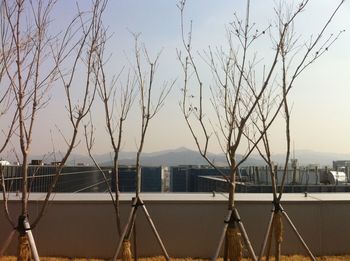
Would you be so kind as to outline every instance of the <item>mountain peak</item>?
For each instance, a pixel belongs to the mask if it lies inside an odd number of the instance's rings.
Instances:
[[[194,151],[190,149],[183,146],[181,147],[179,147],[175,149],[169,151],[176,152],[191,151]]]

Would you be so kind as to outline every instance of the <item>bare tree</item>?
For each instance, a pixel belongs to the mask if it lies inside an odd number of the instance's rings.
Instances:
[[[62,170],[70,154],[77,143],[79,126],[90,110],[96,91],[97,82],[94,76],[94,69],[98,64],[98,57],[96,53],[101,35],[102,25],[101,21],[103,12],[106,6],[106,1],[95,1],[90,13],[78,13],[62,34],[53,36],[49,34],[50,15],[56,1],[30,1],[22,0],[13,2],[5,0],[1,4],[2,23],[8,25],[11,44],[2,42],[2,47],[8,45],[15,50],[14,59],[16,64],[4,63],[5,75],[14,96],[13,110],[18,113],[16,125],[16,134],[21,153],[21,173],[22,181],[21,196],[22,206],[21,213],[18,219],[18,225],[13,221],[8,210],[5,189],[4,176],[2,176],[2,188],[6,212],[13,227],[19,234],[19,246],[18,259],[23,260],[31,259],[30,252],[32,251],[35,260],[39,258],[31,231],[39,222],[46,211],[51,194],[54,190]],[[29,206],[28,159],[32,145],[34,128],[36,121],[39,116],[38,112],[49,102],[49,90],[57,80],[61,80],[66,96],[67,103],[66,108],[72,134],[63,136],[66,144],[66,150],[57,169],[52,182],[49,186],[43,205],[38,215],[30,225],[28,220]],[[77,77],[79,77],[79,98],[75,99],[72,93]],[[84,75],[78,75],[78,71],[85,67]]]
[[[136,77],[136,85],[138,89],[139,99],[139,105],[141,114],[140,123],[140,139],[137,146],[136,163],[136,192],[127,224],[124,228],[115,254],[113,260],[117,260],[117,258],[122,246],[123,246],[123,259],[127,260],[131,259],[130,240],[132,231],[135,231],[135,227],[136,215],[138,207],[141,207],[156,237],[166,259],[170,260],[169,256],[160,237],[144,203],[141,198],[140,194],[141,190],[141,156],[145,142],[148,128],[151,120],[154,118],[164,105],[165,100],[174,84],[175,81],[169,83],[165,82],[161,88],[158,98],[154,99],[156,89],[155,88],[155,77],[160,55],[159,52],[155,59],[151,59],[145,46],[140,47],[139,40],[139,34],[134,34],[135,44],[135,50],[134,48],[136,64],[134,70]],[[143,63],[145,61],[149,68],[148,73],[144,72]],[[136,243],[134,251],[136,251]],[[135,254],[135,258],[137,258],[136,252]]]
[[[178,6],[181,13],[181,26],[184,54],[179,51],[178,56],[182,66],[184,75],[183,96],[181,107],[185,119],[199,152],[209,165],[217,169],[214,161],[208,157],[208,149],[215,139],[225,154],[231,175],[227,176],[221,173],[229,185],[228,215],[216,252],[213,259],[217,259],[224,239],[226,243],[224,254],[225,259],[240,260],[242,256],[242,238],[252,259],[257,259],[235,205],[235,190],[239,167],[259,145],[266,135],[267,131],[276,118],[283,104],[287,107],[286,97],[298,76],[324,52],[325,52],[338,36],[331,36],[322,43],[320,41],[327,27],[343,1],[339,5],[315,40],[300,46],[295,42],[298,38],[294,39],[293,23],[308,4],[308,0],[302,2],[295,9],[285,13],[279,11],[282,9],[276,9],[278,32],[274,34],[274,27],[269,25],[261,31],[255,24],[250,22],[250,1],[248,0],[245,17],[241,20],[235,13],[234,20],[227,29],[228,47],[227,52],[222,48],[210,49],[201,56],[212,73],[214,81],[213,85],[210,89],[212,94],[210,101],[216,116],[215,119],[211,118],[205,101],[209,100],[205,96],[206,90],[199,67],[192,48],[192,28],[190,28],[187,39],[184,31],[184,13],[186,0],[182,0]],[[257,117],[255,113],[264,103],[270,111],[269,102],[265,104],[266,99],[278,83],[279,71],[285,72],[292,67],[294,72],[288,76],[283,73],[282,85],[283,85],[282,101],[275,106],[272,117],[266,118],[261,127],[256,124]],[[269,34],[273,45],[273,52],[268,60],[259,71],[258,65],[261,59],[254,49],[254,44],[260,39],[265,39]],[[237,158],[239,151],[244,151],[241,159]],[[295,61],[296,57],[301,59]]]
[[[105,31],[102,42],[97,53],[98,57],[98,66],[95,70],[95,72],[98,88],[97,87],[98,94],[103,105],[105,114],[105,122],[108,136],[114,153],[113,158],[112,174],[115,181],[114,187],[112,188],[106,174],[95,159],[92,153],[94,142],[94,134],[93,119],[90,120],[90,131],[88,131],[88,125],[85,125],[85,133],[87,149],[90,157],[103,176],[115,209],[117,227],[119,236],[121,236],[121,230],[119,194],[119,154],[121,150],[123,138],[124,125],[133,103],[135,96],[135,77],[131,76],[130,72],[127,74],[125,82],[120,80],[123,70],[117,75],[114,75],[109,85],[107,82],[109,80],[104,68],[106,63],[104,55],[106,41],[107,41],[106,33]]]
[[[316,260],[284,209],[280,202],[282,197],[288,170],[291,149],[290,112],[288,101],[288,94],[294,85],[294,81],[298,77],[330,48],[338,38],[342,31],[337,34],[333,34],[329,37],[324,37],[324,32],[344,1],[340,1],[320,31],[315,39],[301,45],[307,48],[297,48],[300,43],[295,33],[293,23],[289,22],[291,18],[297,15],[301,8],[305,8],[309,1],[305,1],[296,10],[291,10],[288,6],[281,4],[275,9],[277,19],[276,26],[281,36],[284,30],[286,31],[285,38],[283,44],[279,46],[279,50],[281,62],[281,72],[279,76],[278,85],[280,90],[277,96],[273,97],[270,93],[263,98],[259,103],[257,109],[257,117],[255,123],[261,122],[261,125],[256,124],[257,128],[262,135],[262,147],[257,147],[259,153],[266,163],[269,170],[272,184],[273,204],[273,209],[272,213],[259,259],[261,260],[267,247],[266,261],[269,259],[270,248],[273,234],[275,239],[275,260],[280,260],[281,256],[281,244],[283,240],[283,216],[288,222],[311,259]],[[274,121],[282,109],[285,122],[285,134],[286,148],[285,159],[283,167],[283,173],[281,181],[279,185],[277,183],[277,166],[273,163],[272,156],[272,148],[269,139],[268,124]],[[285,24],[290,24],[288,28],[285,29]]]

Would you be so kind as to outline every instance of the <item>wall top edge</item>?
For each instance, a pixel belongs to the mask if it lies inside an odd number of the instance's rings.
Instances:
[[[143,201],[166,202],[180,202],[178,201],[187,202],[226,202],[228,199],[228,193],[223,193],[212,192],[210,193],[141,193],[140,196]],[[296,201],[300,202],[331,201],[350,201],[350,193],[289,193],[283,195],[282,202]],[[75,194],[69,193],[56,193],[51,196],[51,201],[70,201],[74,202],[78,201],[85,202],[95,202],[99,201],[104,202],[108,202],[112,200],[108,193],[79,193]],[[271,202],[273,198],[271,193],[236,193],[235,198],[236,202]],[[28,201],[43,201],[46,195],[45,193],[31,193]],[[131,201],[135,194],[131,193],[120,193],[120,201],[123,202],[123,201],[127,202]],[[10,201],[21,201],[21,194],[10,193],[8,199]],[[0,195],[0,200],[3,201],[3,195]]]

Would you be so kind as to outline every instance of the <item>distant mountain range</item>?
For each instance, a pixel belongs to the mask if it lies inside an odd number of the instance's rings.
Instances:
[[[321,152],[317,152],[310,150],[296,150],[295,153],[295,158],[298,159],[299,165],[318,164],[322,166],[332,166],[332,162],[334,161],[341,160],[350,160],[350,153],[337,153]],[[274,160],[279,163],[283,162],[285,156],[281,154],[277,154],[275,155],[274,156]],[[291,153],[291,157],[293,157],[292,155]]]
[[[156,152],[146,153],[142,153],[141,158],[141,164],[145,166],[167,166],[190,165],[206,165],[208,164],[197,151],[192,150],[182,147],[177,149],[171,150],[165,150]],[[69,158],[67,165],[72,165],[83,164],[92,165],[93,163],[91,159],[87,156],[73,153]],[[136,152],[121,152],[119,160],[120,164],[125,165],[135,165]],[[94,155],[95,160],[102,166],[107,166],[112,165],[113,153],[105,153],[107,154]],[[219,166],[223,166],[227,165],[226,159],[224,154],[220,154],[208,153],[208,157]],[[247,159],[244,165],[263,165],[263,161],[251,157]],[[50,156],[44,157],[44,162],[52,162],[57,160]],[[34,156],[30,159],[42,159],[44,156]]]
[[[166,150],[149,153],[143,153],[141,157],[141,164],[145,166],[159,166],[196,165],[207,165],[207,163],[198,152],[184,147],[172,150]],[[350,160],[350,154],[329,153],[310,151],[312,150],[299,150],[295,152],[295,157],[297,158],[300,165],[317,164],[322,166],[326,165],[331,166],[333,160]],[[67,165],[76,165],[80,163],[92,165],[92,161],[88,156],[76,154],[72,154],[69,159]],[[120,164],[127,165],[134,165],[136,153],[134,152],[120,152]],[[107,153],[105,154],[95,155],[95,160],[100,164],[104,166],[111,165],[113,154],[111,153]],[[251,155],[244,163],[242,166],[255,166],[266,165],[259,155]],[[223,153],[220,154],[208,153],[208,157],[215,162],[216,165],[221,166],[227,165],[225,157]],[[285,155],[283,154],[277,154],[273,156],[273,160],[279,164],[283,163]],[[52,157],[48,157],[43,161],[47,162],[56,161]],[[33,159],[40,159],[40,156],[30,157]],[[238,160],[242,157],[240,154]]]
[[[166,166],[189,165],[206,165],[208,164],[197,151],[192,150],[182,147],[181,148],[148,153],[142,153],[141,158],[141,164],[145,166]],[[120,155],[120,164],[125,165],[135,165],[136,152],[122,152]],[[218,166],[223,166],[227,165],[226,160],[224,154],[220,154],[208,153],[208,157],[215,162]],[[112,154],[104,154],[102,155],[96,155],[95,158],[101,165],[107,166],[112,164]],[[74,162],[78,162],[87,163],[91,164],[91,160],[87,157],[79,155],[72,155],[69,164],[73,164]],[[253,158],[246,162],[251,165],[255,165],[261,163]]]

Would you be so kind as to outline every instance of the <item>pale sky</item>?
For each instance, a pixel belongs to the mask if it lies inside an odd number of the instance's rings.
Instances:
[[[151,123],[147,136],[144,151],[148,152],[185,147],[194,149],[195,145],[181,113],[179,106],[183,76],[176,54],[176,49],[181,49],[180,14],[176,6],[177,1],[165,0],[110,0],[104,18],[104,22],[111,36],[108,45],[108,51],[112,55],[107,70],[109,74],[118,73],[124,65],[129,66],[128,60],[133,61],[133,38],[130,32],[141,32],[140,40],[145,43],[150,54],[154,55],[162,49],[157,77],[158,82],[177,80],[175,85],[162,110]],[[292,138],[296,149],[304,149],[325,152],[350,153],[350,85],[350,48],[350,3],[346,1],[325,34],[337,33],[341,30],[346,30],[328,52],[313,65],[297,81],[289,100],[293,105],[291,117]],[[233,13],[244,16],[245,1],[219,0],[187,0],[185,15],[186,22],[193,21],[193,49],[197,52],[201,52],[209,46],[226,46],[225,28],[233,19]],[[62,103],[62,96],[53,91],[50,105],[40,112],[33,143],[32,154],[46,153],[52,149],[49,132],[51,128],[55,133],[55,146],[59,149],[62,142],[54,125],[64,126],[67,121]],[[317,32],[338,1],[332,0],[313,0],[306,12],[301,15],[295,29],[305,39],[309,39],[310,34]],[[251,0],[251,19],[263,28],[272,22],[273,9],[275,1]],[[93,116],[96,127],[96,144],[94,150],[96,154],[106,153],[111,149],[105,129],[100,105],[96,104]],[[138,103],[134,102],[134,109],[128,118],[123,151],[135,151],[138,140],[139,119],[137,112]],[[69,0],[58,1],[55,11],[53,23],[59,28],[74,14],[75,4]],[[272,129],[272,152],[277,153],[283,152],[284,142],[281,132],[283,126],[279,121]],[[85,154],[86,150],[82,139],[75,152]],[[89,1],[77,1],[82,9],[86,8]],[[219,147],[213,143],[209,151],[219,152]],[[206,85],[209,86],[212,77],[206,77]]]

